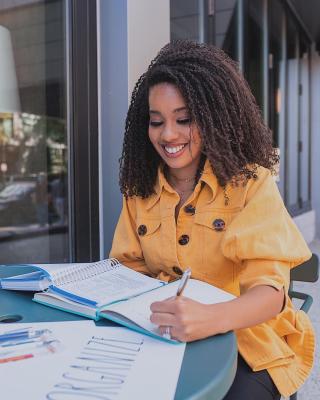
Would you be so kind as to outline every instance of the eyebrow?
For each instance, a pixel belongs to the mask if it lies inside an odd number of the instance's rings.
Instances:
[[[173,110],[173,113],[176,113],[182,111],[186,111],[188,110],[187,107],[180,107],[178,108]],[[158,111],[150,109],[149,112],[151,114],[155,114],[160,115],[162,114]]]

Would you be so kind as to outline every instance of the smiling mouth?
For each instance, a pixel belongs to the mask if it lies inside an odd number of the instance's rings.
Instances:
[[[174,155],[179,153],[185,148],[187,144],[181,144],[183,145],[171,146],[162,145],[162,147],[166,153],[170,155]]]

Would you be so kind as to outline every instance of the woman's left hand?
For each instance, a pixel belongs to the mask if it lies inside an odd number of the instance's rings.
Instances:
[[[188,342],[204,338],[221,332],[220,331],[219,304],[214,304],[206,305],[185,297],[173,297],[160,302],[155,302],[151,304],[151,309],[152,313],[150,318],[151,322],[159,326],[161,334],[164,334],[167,327],[170,327],[171,338],[184,342]],[[218,317],[215,322],[215,315]]]

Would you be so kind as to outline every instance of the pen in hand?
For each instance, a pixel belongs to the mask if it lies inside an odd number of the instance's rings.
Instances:
[[[180,280],[179,286],[178,287],[176,295],[176,298],[178,298],[182,295],[185,288],[189,279],[191,276],[191,269],[189,268],[185,270]]]
[[[185,270],[181,278],[177,289],[176,296],[175,298],[178,299],[183,293],[188,281],[191,276],[191,268],[189,268]],[[171,338],[170,326],[167,326],[162,336],[165,338],[170,340]]]

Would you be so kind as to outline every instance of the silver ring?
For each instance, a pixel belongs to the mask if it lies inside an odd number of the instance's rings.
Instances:
[[[163,336],[164,338],[171,339],[171,335],[170,328],[171,328],[170,326],[166,326]]]

